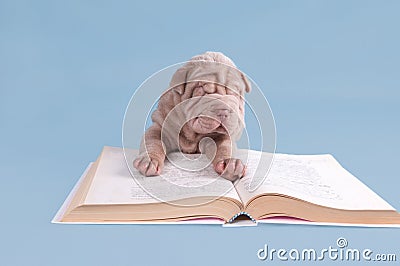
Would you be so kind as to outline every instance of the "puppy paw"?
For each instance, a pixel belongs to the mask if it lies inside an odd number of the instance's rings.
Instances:
[[[217,162],[214,166],[215,171],[227,180],[234,181],[242,177],[246,174],[246,167],[242,162],[240,159],[229,158],[221,161]]]
[[[156,176],[161,174],[163,166],[163,162],[161,162],[157,159],[147,155],[142,155],[135,159],[133,162],[134,167],[143,175],[146,176]]]

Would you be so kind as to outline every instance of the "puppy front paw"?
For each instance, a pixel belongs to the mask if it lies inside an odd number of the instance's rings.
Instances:
[[[229,181],[234,181],[242,177],[246,174],[246,167],[242,162],[240,159],[230,158],[217,162],[214,166],[214,168],[217,173],[226,179],[231,180]]]
[[[160,161],[156,158],[146,155],[142,155],[135,159],[133,162],[134,167],[143,175],[146,176],[156,176],[161,174],[163,166],[163,162]]]

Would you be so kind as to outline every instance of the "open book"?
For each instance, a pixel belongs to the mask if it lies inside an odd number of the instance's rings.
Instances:
[[[275,154],[269,173],[259,186],[252,192],[248,186],[255,174],[254,158],[263,153],[255,151],[247,151],[248,156],[247,160],[248,170],[246,176],[233,183],[218,176],[210,166],[198,171],[187,171],[179,170],[170,162],[166,160],[163,176],[149,177],[141,177],[136,173],[131,173],[137,178],[141,178],[142,184],[133,178],[127,166],[122,148],[110,147],[106,146],[97,160],[90,164],[55,217],[53,222],[66,223],[206,223],[233,224],[243,221],[250,223],[306,223],[373,226],[400,226],[400,214],[391,206],[345,169],[330,155],[297,155]],[[148,184],[147,188],[155,188],[158,196],[169,201],[158,200],[148,194],[149,190],[144,188],[143,184]],[[190,195],[185,186],[207,188],[198,193]],[[132,151],[134,156],[138,151]]]

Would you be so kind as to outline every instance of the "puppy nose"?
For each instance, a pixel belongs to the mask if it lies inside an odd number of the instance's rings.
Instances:
[[[228,118],[230,111],[227,109],[217,109],[216,112],[217,117],[222,121],[224,121]]]

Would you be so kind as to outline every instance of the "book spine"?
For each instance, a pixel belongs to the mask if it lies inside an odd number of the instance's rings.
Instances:
[[[229,223],[233,223],[236,218],[242,215],[244,215],[250,218],[252,222],[256,223],[256,220],[248,213],[243,211],[241,212],[240,212],[234,215],[228,222]]]

